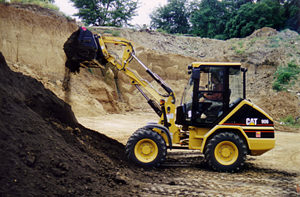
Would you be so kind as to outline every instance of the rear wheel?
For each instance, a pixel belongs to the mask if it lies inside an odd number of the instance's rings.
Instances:
[[[205,154],[205,159],[207,163],[213,170],[227,172],[231,172],[238,171],[242,169],[245,163],[247,153],[247,149],[246,145],[242,139],[236,134],[228,132],[224,132],[216,135],[211,138],[208,143],[206,147]]]
[[[141,128],[136,131],[129,139],[126,145],[126,154],[129,160],[130,160],[136,164],[145,167],[149,167],[158,166],[165,160],[167,152],[166,145],[165,141],[164,140],[160,134],[149,129]]]

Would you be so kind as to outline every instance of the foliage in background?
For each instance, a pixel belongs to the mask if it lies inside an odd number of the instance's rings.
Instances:
[[[33,4],[38,5],[42,7],[47,8],[54,10],[57,10],[58,12],[59,8],[55,5],[53,4],[54,2],[54,0],[10,0],[10,3],[16,3],[14,2],[28,4]],[[6,2],[8,1],[2,0],[0,0],[1,3]]]
[[[225,39],[224,35],[223,34],[228,16],[228,12],[227,12],[225,4],[219,1],[209,0],[203,0],[199,3],[200,2],[192,2],[191,6],[193,7],[190,20],[192,25],[191,32],[192,34],[203,37]]]
[[[299,128],[300,126],[300,117],[296,118],[295,119],[292,115],[288,115],[288,116],[281,119],[281,123],[285,125],[294,127]]]
[[[289,0],[284,3],[285,10],[285,16],[287,20],[285,22],[285,27],[296,31],[299,33],[300,33],[300,1],[298,0]]]
[[[161,29],[168,33],[178,33],[183,34],[188,33],[189,29],[189,24],[188,22],[189,14],[185,0],[168,0],[168,4],[166,6],[160,7],[153,12],[150,16],[151,20],[151,26],[155,28],[156,29]]]
[[[272,86],[274,90],[279,91],[285,90],[289,87],[293,85],[294,85],[295,82],[298,81],[298,75],[300,72],[300,66],[294,63],[295,62],[291,62],[286,66],[280,66],[278,67],[276,73],[275,71],[274,77],[275,81],[274,81]]]
[[[254,31],[263,27],[270,27],[278,30],[282,30],[286,28],[300,32],[300,0],[221,0],[192,0],[188,1],[180,0],[168,0],[168,3],[164,6],[159,7],[151,14],[151,27],[174,34],[179,33],[187,33],[197,36],[221,39],[226,39],[236,37],[240,38],[248,36]]]
[[[241,6],[237,11],[230,15],[230,16],[226,23],[225,33],[228,38],[239,37],[245,37],[249,35],[254,31],[263,27],[271,27],[278,30],[284,27],[285,21],[284,12],[284,8],[278,1],[270,0],[265,0],[258,3],[247,3]]]
[[[75,15],[82,19],[84,23],[88,25],[101,26],[114,26],[119,27],[130,24],[129,22],[135,14],[137,8],[138,0],[71,0],[74,4],[75,7],[79,9],[79,13]]]

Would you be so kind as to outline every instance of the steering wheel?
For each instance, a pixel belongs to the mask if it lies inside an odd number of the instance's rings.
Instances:
[[[198,99],[201,99],[202,97],[205,98],[204,93],[199,93],[198,95]]]

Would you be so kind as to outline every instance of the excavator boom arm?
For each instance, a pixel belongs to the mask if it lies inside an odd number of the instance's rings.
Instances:
[[[120,37],[116,37],[102,36],[99,34],[95,34],[94,36],[99,46],[98,53],[102,53],[101,57],[105,59],[106,64],[108,63],[117,68],[117,70],[121,71],[129,77],[131,81],[131,84],[136,86],[136,87],[141,93],[150,105],[159,116],[161,116],[163,112],[162,112],[160,104],[159,104],[161,100],[166,100],[170,97],[173,104],[175,103],[175,97],[174,93],[170,87],[155,73],[150,70],[135,54],[134,48],[132,42]],[[148,81],[144,79],[134,70],[128,67],[129,64],[134,58],[145,70],[166,92],[166,94],[162,94],[151,85]],[[97,59],[92,59],[90,60],[81,62],[80,65],[81,67],[92,68],[102,68],[107,65],[103,65]],[[107,45],[110,44],[119,45],[123,47],[123,53],[122,58],[118,58],[108,50]],[[154,101],[148,96],[150,94]]]

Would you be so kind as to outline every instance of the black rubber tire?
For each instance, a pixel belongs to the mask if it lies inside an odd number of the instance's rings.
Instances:
[[[155,167],[159,166],[163,161],[164,163],[167,153],[167,149],[165,141],[161,135],[156,132],[149,129],[141,128],[140,128],[132,134],[132,135],[129,139],[126,145],[125,152],[128,159],[134,163],[140,166],[145,167]],[[141,161],[136,157],[135,152],[135,147],[139,141],[143,140],[144,139],[149,139],[153,141],[154,141],[157,146],[158,150],[158,153],[156,157],[153,161],[149,162],[145,162]]]
[[[205,156],[205,160],[209,167],[216,171],[225,172],[235,172],[239,171],[244,168],[247,152],[247,147],[245,143],[237,134],[229,132],[224,132],[217,134],[214,136],[209,140],[204,153]],[[231,142],[237,147],[238,151],[238,155],[236,160],[232,164],[228,165],[224,165],[217,161],[215,154],[215,150],[218,144],[225,141],[229,141]]]

